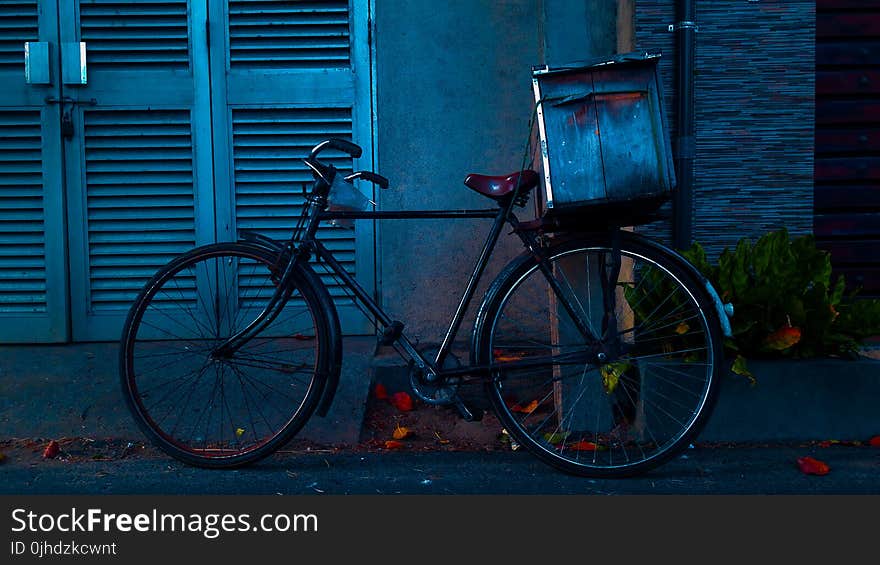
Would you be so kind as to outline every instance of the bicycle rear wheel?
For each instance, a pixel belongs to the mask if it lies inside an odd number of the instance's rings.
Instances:
[[[332,365],[330,349],[334,343],[334,311],[329,296],[311,272],[300,268],[293,275],[294,292],[279,317],[232,355],[217,355],[217,346],[249,324],[265,307],[278,281],[275,256],[259,247],[244,243],[220,243],[197,248],[172,261],[147,283],[130,310],[122,335],[120,354],[122,388],[129,407],[141,429],[160,449],[189,464],[206,467],[235,467],[261,459],[283,445],[304,425],[316,407]]]
[[[605,298],[599,273],[611,260],[612,248],[607,236],[575,240],[547,249],[551,274],[593,336],[606,336],[603,341],[583,335],[557,296],[534,257],[525,256],[511,264],[494,283],[481,310],[475,351],[478,363],[493,365],[493,376],[486,388],[497,415],[513,438],[545,462],[574,475],[601,477],[633,475],[654,468],[685,448],[706,421],[717,393],[722,351],[720,330],[714,305],[701,284],[677,255],[645,242],[638,235],[622,233],[620,272],[616,284],[605,285],[613,290],[617,327],[603,333]]]

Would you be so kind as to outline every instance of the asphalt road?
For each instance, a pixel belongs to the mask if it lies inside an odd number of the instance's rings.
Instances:
[[[632,478],[608,480],[588,479],[564,475],[523,452],[376,452],[334,451],[303,453],[279,453],[245,469],[213,471],[189,467],[162,455],[129,457],[107,461],[79,460],[44,460],[38,457],[17,457],[11,452],[0,467],[0,494],[283,494],[288,495],[393,494],[594,494],[602,495],[691,494],[880,494],[880,448],[845,446],[827,447],[785,445],[769,447],[699,447],[647,474]],[[804,475],[797,467],[796,459],[809,454],[829,464],[831,471],[825,476]]]

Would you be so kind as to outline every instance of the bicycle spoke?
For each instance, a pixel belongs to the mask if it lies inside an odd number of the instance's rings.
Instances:
[[[638,403],[636,399],[631,395],[628,389],[624,386],[623,391],[627,395],[627,399],[631,404],[631,406],[636,407]],[[653,434],[652,427],[645,425],[644,428],[648,434],[651,438],[653,443],[659,445],[659,444]],[[646,459],[647,455],[642,447],[641,442],[636,442],[639,448],[642,459]]]
[[[291,366],[281,363],[272,364],[256,360],[250,360],[240,356],[228,361],[231,364],[246,367],[264,369],[287,375],[292,375],[296,373],[303,373],[310,374],[311,370],[307,365],[303,364]]]
[[[194,381],[187,394],[181,411],[175,424],[172,428],[170,432],[171,435],[174,435],[186,410],[189,405],[190,401],[199,381],[205,370],[208,366],[207,362],[200,370],[198,378]]]
[[[139,369],[139,373],[142,375],[145,375],[169,368],[180,364],[181,360],[179,357],[175,359],[169,360],[162,364],[158,366],[153,366],[146,369]],[[199,353],[205,353],[203,352],[193,352],[193,355],[186,355],[186,357],[194,356]]]
[[[185,383],[192,378],[197,378],[204,370],[208,365],[207,361],[200,367],[183,375],[182,377],[177,377],[170,382],[180,381],[182,378]],[[154,402],[150,407],[146,407],[148,412],[152,410],[152,408],[156,406],[175,392],[171,391],[166,393],[159,400]],[[142,398],[145,396],[143,391],[139,390],[139,394]],[[155,388],[161,388],[160,386]]]
[[[267,390],[272,394],[276,394],[284,397],[296,405],[300,404],[298,400],[284,392],[279,390],[264,382],[255,379],[242,372],[242,375],[249,381],[253,383],[255,389],[259,389],[260,386]],[[268,397],[263,395],[264,400]],[[279,410],[282,414],[285,412]]]
[[[248,418],[250,426],[250,432],[254,439],[254,442],[258,442],[258,438],[256,434],[257,430],[257,427],[253,417],[253,413],[250,404],[246,387],[245,387],[237,368],[230,366],[230,368],[236,376],[237,379],[242,392],[242,397],[248,414]],[[265,423],[266,423],[267,429],[271,430],[272,428],[265,416],[261,414]]]

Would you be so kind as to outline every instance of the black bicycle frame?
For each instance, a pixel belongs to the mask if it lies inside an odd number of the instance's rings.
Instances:
[[[494,222],[441,345],[433,361],[425,360],[402,331],[396,340],[412,358],[418,368],[426,372],[426,379],[430,381],[438,374],[457,334],[466,311],[470,303],[509,213],[507,206],[502,205],[498,210],[417,211],[368,211],[362,212],[340,211],[321,212],[318,216],[319,220],[346,219],[432,219],[493,218]],[[338,262],[327,248],[319,240],[313,240],[311,244],[317,256],[329,266],[355,294],[357,298],[384,327],[391,325],[393,320],[343,267]]]
[[[430,382],[438,378],[478,373],[490,370],[491,366],[471,366],[454,369],[442,369],[443,364],[451,349],[464,317],[491,256],[505,223],[509,223],[528,249],[541,261],[543,273],[548,274],[551,268],[532,233],[522,229],[511,209],[510,203],[502,202],[498,210],[406,211],[331,211],[317,213],[317,220],[352,219],[378,220],[385,219],[452,219],[475,218],[494,219],[493,223],[435,358],[431,361],[421,355],[402,331],[395,339],[425,374],[426,381]],[[318,239],[311,239],[303,243],[311,246],[315,253],[342,281],[384,328],[390,326],[394,321],[344,268]],[[568,297],[553,276],[549,276],[551,286],[562,304],[583,334],[593,343],[598,341],[577,313]],[[597,353],[599,349],[560,358],[554,358],[554,362],[581,362]],[[546,365],[548,358],[509,363],[517,368]]]
[[[552,275],[551,267],[532,231],[522,229],[512,210],[513,200],[499,202],[499,209],[469,210],[371,211],[321,211],[322,205],[314,206],[309,217],[307,228],[284,270],[277,290],[265,308],[248,326],[231,337],[215,350],[215,355],[230,355],[274,320],[281,311],[292,290],[288,282],[298,259],[313,253],[353,292],[356,298],[385,329],[395,322],[316,237],[319,222],[337,219],[355,220],[412,219],[494,219],[493,223],[437,354],[433,360],[426,359],[415,347],[402,330],[394,338],[423,373],[427,382],[433,382],[441,378],[491,371],[491,365],[442,370],[443,364],[451,349],[467,310],[505,224],[509,223],[524,245],[539,261],[539,267],[545,275],[558,299],[585,338],[596,346],[584,352],[505,363],[510,369],[544,365],[551,360],[556,363],[581,363],[594,357],[599,351],[598,340],[578,314],[571,301]]]

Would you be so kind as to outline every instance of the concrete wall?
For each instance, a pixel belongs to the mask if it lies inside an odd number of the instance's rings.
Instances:
[[[528,123],[533,105],[530,76],[531,66],[539,63],[538,4],[535,0],[496,1],[435,3],[395,1],[376,2],[375,24],[378,149],[378,171],[390,178],[392,187],[379,195],[379,209],[450,209],[491,207],[495,204],[461,184],[467,173],[505,174],[519,169],[528,132]],[[491,223],[487,220],[408,221],[387,220],[379,224],[377,264],[382,301],[388,312],[407,322],[407,334],[424,342],[440,342]],[[485,277],[483,288],[507,259],[520,251],[520,243],[504,236],[508,244],[501,247]],[[466,339],[468,327],[459,336]]]
[[[392,188],[379,194],[380,209],[438,209],[477,208],[494,204],[464,187],[461,180],[470,172],[501,174],[519,169],[533,105],[529,68],[545,61],[551,65],[631,49],[620,22],[632,20],[633,0],[522,0],[434,3],[395,1],[376,2],[376,39],[378,169],[392,180]],[[722,3],[735,17],[714,4],[698,12],[697,84],[698,144],[694,216],[695,236],[714,255],[743,236],[755,237],[784,225],[794,233],[808,233],[812,228],[813,89],[814,11],[809,1],[742,3],[726,1]],[[378,228],[379,291],[388,312],[409,323],[409,334],[429,343],[441,340],[489,226],[486,220],[384,221]],[[674,35],[666,30],[675,17],[674,0],[645,0],[635,3],[636,48],[662,48],[669,123],[674,128]],[[486,274],[484,285],[519,248],[518,241],[507,242]],[[640,230],[668,242],[669,224],[657,223]]]

